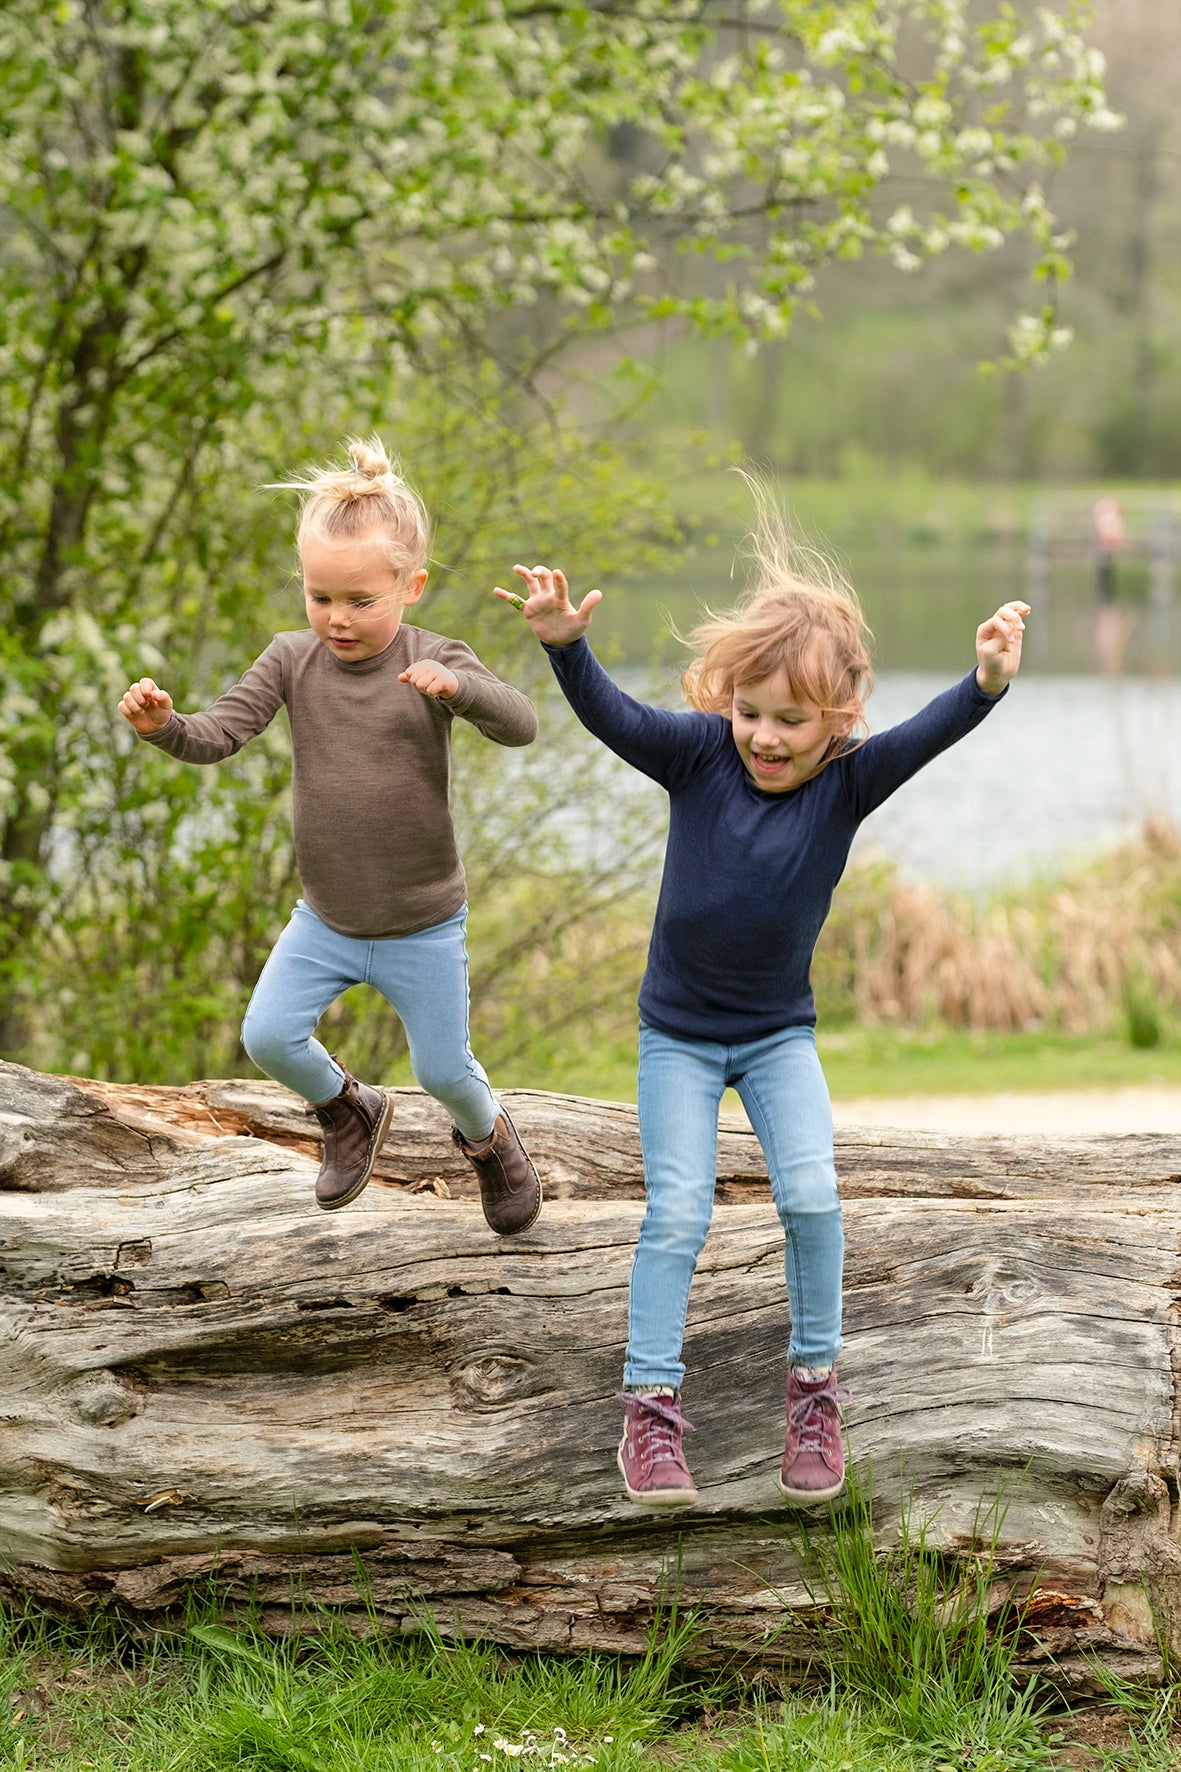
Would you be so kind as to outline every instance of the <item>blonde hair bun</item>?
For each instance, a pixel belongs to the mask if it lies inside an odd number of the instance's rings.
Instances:
[[[368,439],[351,438],[347,440],[348,471],[332,477],[346,481],[339,494],[345,499],[368,496],[378,490],[379,482],[384,479],[397,479],[380,439],[374,436]]]
[[[391,461],[379,436],[365,438],[349,437],[344,444],[344,465],[313,467],[302,475],[270,484],[270,489],[298,491],[301,502],[297,547],[310,535],[323,540],[373,540],[381,544],[389,566],[401,576],[423,569],[430,555],[430,521],[422,500],[402,475],[398,464]]]

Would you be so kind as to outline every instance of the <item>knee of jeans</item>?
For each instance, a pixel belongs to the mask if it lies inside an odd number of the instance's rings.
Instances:
[[[780,1183],[775,1193],[781,1217],[787,1214],[820,1214],[840,1209],[840,1199],[835,1170],[827,1163],[797,1165]]]
[[[649,1252],[684,1259],[696,1260],[704,1245],[709,1227],[709,1219],[690,1218],[679,1214],[653,1212],[650,1206],[641,1224],[639,1241]]]
[[[285,1035],[280,1028],[251,1017],[248,1011],[241,1028],[241,1040],[247,1055],[256,1066],[266,1072],[271,1073],[274,1067],[291,1058],[305,1042],[293,1040]]]
[[[462,1098],[477,1081],[476,1073],[467,1063],[450,1061],[441,1064],[419,1058],[414,1065],[415,1077],[420,1087],[438,1100],[446,1101],[457,1097]]]

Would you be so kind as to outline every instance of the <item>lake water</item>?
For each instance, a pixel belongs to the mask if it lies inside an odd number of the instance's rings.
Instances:
[[[1139,831],[1151,816],[1181,826],[1181,679],[1025,673],[1020,674],[1009,693],[976,731],[932,762],[866,821],[856,840],[853,857],[887,856],[909,880],[975,889],[1057,873],[1074,860],[1089,858]],[[914,713],[954,679],[954,672],[882,672],[869,703],[870,730],[881,730]],[[678,706],[678,693],[668,674],[618,666],[611,673],[630,693]],[[664,795],[645,783],[656,816],[663,816]],[[635,773],[619,763],[620,792]]]
[[[868,707],[872,731],[909,716],[971,666],[976,625],[1007,598],[1026,598],[1036,605],[1027,626],[1024,667],[1005,702],[973,734],[925,769],[865,823],[854,850],[854,857],[888,856],[906,878],[977,889],[1058,872],[1135,834],[1153,816],[1181,826],[1181,609],[1175,557],[1163,574],[1144,557],[1120,562],[1117,587],[1119,655],[1111,657],[1098,616],[1093,561],[1084,556],[1061,562],[1033,588],[1026,539],[1015,535],[1007,540],[955,545],[850,540],[846,561],[876,635],[877,684]],[[731,576],[735,548],[728,542],[690,558],[674,578],[609,588],[595,614],[594,645],[619,681],[635,694],[682,706],[676,678],[685,654],[669,632],[691,628],[707,601],[724,608],[742,587],[741,573]]]
[[[937,758],[864,823],[853,855],[883,854],[893,859],[905,877],[976,888],[1056,872],[1073,859],[1092,856],[1142,829],[1148,817],[1162,817],[1181,827],[1181,681],[1021,674],[1004,700],[972,735]],[[881,729],[914,712],[947,684],[945,676],[899,672],[882,676],[869,703],[872,729]]]
[[[1096,595],[1093,564],[1085,558],[1061,562],[1040,582],[1032,578],[1024,539],[988,545],[853,545],[840,558],[857,588],[875,637],[874,656],[878,671],[966,669],[972,658],[975,628],[1003,602],[1020,598],[1033,604],[1025,644],[1025,667],[1044,675],[1091,674],[1099,667]],[[740,568],[733,577],[734,548],[722,546],[694,557],[674,578],[607,587],[594,619],[595,648],[632,665],[675,658],[680,652],[668,630],[689,630],[707,604],[726,608],[744,586]],[[1123,669],[1131,676],[1181,674],[1181,571],[1175,561],[1156,583],[1146,558],[1121,562],[1117,581]]]

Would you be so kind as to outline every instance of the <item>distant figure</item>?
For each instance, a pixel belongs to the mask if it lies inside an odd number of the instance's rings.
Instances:
[[[815,1045],[816,1014],[809,974],[814,948],[859,824],[924,765],[973,730],[990,713],[1018,670],[1028,604],[1007,602],[977,628],[974,669],[908,721],[861,741],[854,736],[871,680],[865,624],[853,590],[834,578],[818,584],[767,499],[758,540],[759,583],[735,610],[708,619],[688,637],[695,654],[682,681],[693,711],[672,711],[638,702],[619,689],[594,658],[585,637],[601,592],[592,589],[575,607],[564,574],[544,566],[514,568],[528,594],[497,590],[523,614],[545,648],[565,695],[587,730],[670,794],[669,844],[640,1002],[638,1111],[647,1204],[631,1271],[627,1356],[623,1376],[625,1427],[617,1458],[629,1500],[654,1509],[694,1504],[698,1493],[683,1452],[682,1343],[691,1282],[710,1222],[715,1191],[718,1108],[725,1087],[737,1089],[767,1158],[771,1190],[785,1234],[785,1275],[792,1319],[786,1374],[786,1441],[777,1482],[789,1504],[826,1503],[844,1486],[845,1462],[836,1363],[840,1349],[843,1235],[829,1096]]]
[[[1127,636],[1126,620],[1116,601],[1116,554],[1126,541],[1125,515],[1121,502],[1113,496],[1101,496],[1093,505],[1091,518],[1096,568],[1096,589],[1095,650],[1098,663],[1102,670],[1113,673],[1121,668]]]

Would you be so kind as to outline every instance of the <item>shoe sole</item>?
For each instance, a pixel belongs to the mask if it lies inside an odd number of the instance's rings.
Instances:
[[[387,1136],[394,1109],[394,1097],[387,1091],[383,1091],[386,1104],[374,1141],[368,1166],[362,1176],[350,1191],[330,1201],[323,1201],[317,1197],[317,1204],[322,1210],[329,1211],[338,1210],[354,1201],[368,1184],[378,1156]]]
[[[805,1506],[824,1503],[833,1499],[840,1494],[845,1486],[845,1477],[841,1481],[828,1489],[809,1491],[795,1490],[785,1485],[781,1479],[777,1479],[777,1485],[785,1499],[790,1503],[797,1506]]]
[[[652,1492],[636,1491],[629,1486],[621,1455],[617,1455],[617,1463],[628,1499],[636,1504],[658,1509],[671,1509],[679,1507],[695,1505],[699,1499],[697,1490],[669,1490]]]

